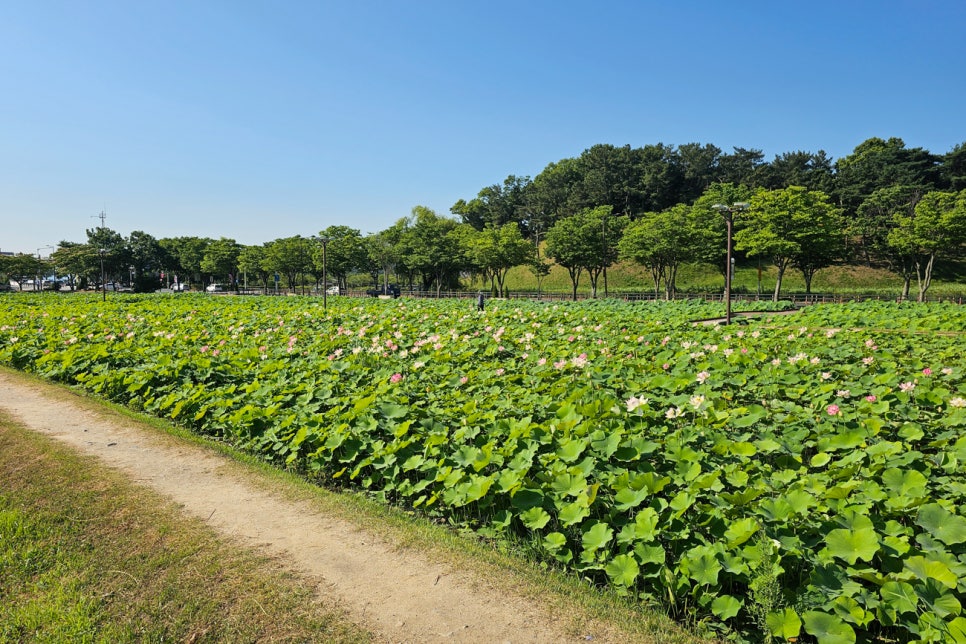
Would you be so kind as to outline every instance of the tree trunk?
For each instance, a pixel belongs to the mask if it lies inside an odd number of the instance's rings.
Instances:
[[[577,291],[581,268],[567,268],[571,278],[573,287],[572,292],[572,299],[575,303],[577,300]]]
[[[773,296],[773,302],[777,302],[779,298],[783,276],[787,265],[783,262],[776,262],[777,272],[776,284]]]
[[[911,284],[911,275],[907,273],[903,277],[903,286],[901,295],[901,299],[904,301],[909,299],[909,296]]]
[[[928,255],[928,259],[924,267],[918,260],[916,264],[917,269],[918,293],[917,301],[922,304],[925,300],[925,294],[931,283],[931,276],[935,257],[935,253]]]

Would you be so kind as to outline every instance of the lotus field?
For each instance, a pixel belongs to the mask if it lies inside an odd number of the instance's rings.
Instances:
[[[7,296],[0,300],[0,362],[65,383],[255,452],[330,486],[360,489],[390,503],[416,509],[488,538],[510,537],[540,558],[646,605],[660,608],[703,632],[740,641],[966,641],[966,514],[966,307],[877,303],[814,306],[792,315],[771,315],[728,327],[693,325],[688,321],[722,314],[719,304],[603,302],[552,304],[492,300],[481,313],[468,301],[353,300],[333,297],[326,311],[318,299],[180,296],[109,298]]]

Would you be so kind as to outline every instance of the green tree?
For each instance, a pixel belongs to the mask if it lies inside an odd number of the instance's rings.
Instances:
[[[366,269],[368,262],[368,254],[366,246],[360,231],[346,226],[330,226],[319,232],[319,237],[328,239],[325,248],[325,268],[328,275],[335,277],[342,292],[348,289],[348,277],[351,272]],[[323,267],[322,246],[321,241],[316,247],[313,256],[313,261],[316,275],[321,276]],[[329,286],[323,285],[324,289]]]
[[[210,243],[206,248],[201,264],[201,270],[212,277],[214,281],[222,279],[232,288],[237,290],[238,258],[242,247],[235,240],[223,237]]]
[[[941,180],[940,158],[921,148],[906,148],[903,139],[894,137],[887,140],[875,137],[859,144],[850,155],[837,160],[836,166],[834,195],[850,220],[854,216],[862,202],[878,189],[895,186],[917,186],[925,192],[936,188]]]
[[[71,289],[86,288],[88,283],[98,283],[100,272],[100,260],[97,250],[88,244],[65,241],[61,241],[56,249],[51,254],[51,258],[56,267],[58,274],[65,276]]]
[[[944,185],[954,191],[966,189],[966,142],[957,145],[943,157],[942,170]]]
[[[477,230],[482,230],[487,226],[501,227],[510,222],[526,225],[527,194],[531,178],[509,175],[502,184],[491,185],[481,190],[476,197],[468,202],[461,199],[451,207],[451,212],[461,217],[462,221]]]
[[[490,280],[492,293],[506,296],[505,278],[510,269],[527,263],[535,254],[534,245],[523,237],[518,224],[510,222],[499,227],[487,226],[481,231],[475,231],[466,242],[468,246],[468,254],[474,265],[480,269],[486,278]]]
[[[896,227],[889,232],[888,239],[890,245],[898,252],[914,257],[918,288],[918,301],[923,302],[927,291],[931,284],[933,270],[937,257],[959,251],[966,242],[966,189],[957,193],[936,191],[926,193],[916,205],[911,214],[897,214],[895,218]]]
[[[454,288],[458,285],[459,270],[466,265],[465,250],[460,243],[462,236],[457,230],[458,222],[438,215],[435,211],[424,206],[415,206],[401,241],[401,245],[410,267],[421,275],[423,288],[427,290],[434,286],[438,297],[443,287]]]
[[[693,241],[692,249],[693,257],[690,261],[713,265],[724,277],[727,251],[726,240],[726,225],[721,213],[713,206],[718,205],[729,205],[749,201],[755,190],[743,185],[730,183],[712,183],[695,201],[690,214],[689,236]],[[743,214],[733,214],[735,227],[741,226]]]
[[[546,255],[567,270],[573,286],[572,297],[576,302],[580,276],[583,271],[587,271],[591,284],[592,296],[597,296],[599,278],[607,267],[617,260],[617,246],[628,220],[624,217],[615,217],[611,215],[611,206],[607,205],[581,211],[570,217],[560,220],[546,233]]]
[[[272,272],[284,275],[289,288],[295,291],[300,283],[304,283],[303,276],[313,271],[313,254],[315,250],[315,243],[310,239],[299,236],[275,239],[266,246],[266,265]]]
[[[25,283],[29,280],[33,279],[42,272],[45,266],[44,262],[34,255],[21,253],[11,256],[2,256],[2,262],[3,272],[9,277],[7,278],[17,282],[19,290],[23,292]]]
[[[713,220],[707,220],[708,213],[698,207],[679,204],[663,211],[645,213],[627,227],[619,244],[620,257],[646,267],[650,272],[653,280],[655,295],[659,294],[663,282],[665,299],[672,299],[676,290],[676,274],[682,264],[702,261],[706,256],[709,232],[714,237],[724,237],[720,233],[720,216],[715,215]]]
[[[115,282],[122,279],[127,280],[131,263],[131,255],[125,239],[117,232],[105,227],[86,230],[88,241],[88,245],[99,254],[98,263],[103,255],[105,281],[110,282]]]
[[[806,187],[810,190],[817,190],[830,194],[834,187],[833,162],[822,149],[817,153],[801,151],[787,152],[776,156],[772,162],[761,169],[762,188],[771,189],[779,189],[788,187],[793,185]]]
[[[916,206],[923,194],[921,188],[914,186],[895,186],[878,189],[863,201],[848,228],[849,237],[860,250],[868,265],[882,263],[903,279],[901,299],[908,299],[910,291],[911,281],[916,275],[915,256],[904,249],[889,244],[889,234],[897,227],[897,217],[912,217]]]
[[[533,224],[529,227],[536,232],[545,233],[554,223],[563,218],[572,215],[575,211],[571,206],[571,193],[575,191],[575,186],[580,182],[581,176],[576,159],[564,159],[558,162],[549,164],[540,174],[535,177],[528,193],[527,207],[530,213],[529,217]]]
[[[407,218],[402,218],[389,228],[383,231],[365,237],[364,242],[374,280],[381,274],[383,281],[383,292],[388,292],[390,281],[390,276],[400,262],[403,251],[402,241],[407,225]]]
[[[175,264],[166,268],[177,278],[182,285],[194,282],[204,283],[202,264],[207,247],[215,240],[209,238],[189,237],[159,239],[159,244],[166,251]]]
[[[142,231],[134,231],[128,236],[127,246],[132,268],[134,274],[133,287],[136,292],[152,292],[161,287],[161,273],[166,262],[164,256],[166,252],[154,237]]]
[[[245,284],[247,285],[247,278],[250,274],[253,279],[261,283],[264,292],[267,293],[269,288],[269,281],[272,275],[268,261],[267,244],[261,245],[245,245],[240,248],[237,262],[238,266],[238,270],[242,273]]]
[[[744,215],[734,235],[735,249],[746,251],[750,257],[769,257],[778,270],[773,300],[778,301],[783,277],[788,267],[795,266],[801,269],[809,292],[813,274],[834,256],[830,249],[839,247],[842,234],[841,211],[831,204],[827,195],[798,186],[793,186],[780,190],[760,190],[751,198],[749,210]]]

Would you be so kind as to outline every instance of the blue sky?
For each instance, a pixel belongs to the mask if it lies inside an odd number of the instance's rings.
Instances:
[[[160,238],[187,235],[232,238],[251,245],[344,223],[365,233],[383,230],[421,204],[447,216],[453,203],[513,174],[535,176],[549,163],[577,155],[597,142],[624,145],[710,143],[730,152],[733,146],[762,149],[768,160],[786,151],[821,149],[839,159],[868,137],[901,137],[908,145],[943,154],[966,138],[966,3],[956,0],[673,1],[455,0],[269,2],[181,0],[97,2],[15,0],[0,5],[0,251],[36,252],[64,240],[83,242],[103,209],[108,226],[124,235],[139,229]]]

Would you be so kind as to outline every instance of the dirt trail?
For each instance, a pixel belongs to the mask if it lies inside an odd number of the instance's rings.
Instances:
[[[27,382],[0,371],[0,407],[29,427],[93,455],[181,504],[186,512],[207,521],[210,525],[246,546],[261,548],[307,578],[319,580],[321,593],[338,598],[353,620],[375,632],[377,642],[522,642],[609,641],[605,633],[575,634],[566,632],[566,620],[556,621],[546,610],[490,581],[479,579],[410,550],[401,550],[346,522],[322,515],[311,505],[269,493],[233,472],[229,460],[210,451],[154,431],[138,429],[135,422],[70,401],[69,396],[53,394],[45,385]]]

